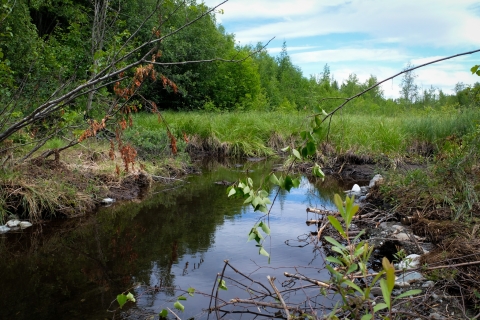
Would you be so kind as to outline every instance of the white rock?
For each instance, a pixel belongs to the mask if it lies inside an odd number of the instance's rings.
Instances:
[[[369,184],[369,186],[370,188],[374,186],[375,186],[376,183],[379,182],[383,181],[383,177],[379,174],[378,174],[374,176],[371,180]]]
[[[402,232],[402,233],[395,234],[394,237],[399,240],[402,241],[406,241],[410,240],[409,236],[406,234]]]
[[[407,272],[403,274],[398,276],[398,280],[405,282],[407,282],[411,284],[416,282],[425,280],[425,279],[421,273],[417,272]]]
[[[115,199],[109,198],[106,198],[102,199],[101,203],[107,205],[111,204],[115,202]]]
[[[400,225],[392,225],[392,229],[395,230],[401,231],[404,230],[404,227]]]
[[[361,191],[361,189],[359,185],[358,184],[354,184],[354,185],[351,190],[352,192],[356,193],[360,193]]]
[[[420,255],[416,254],[411,254],[406,257],[397,265],[398,269],[411,269],[419,267],[420,263]]]
[[[386,222],[381,222],[379,226],[383,229],[387,229],[388,227],[388,223]]]
[[[407,282],[401,281],[396,281],[394,285],[396,286],[394,287],[399,287],[401,288],[408,287],[411,285]]]
[[[31,225],[33,224],[27,221],[21,221],[19,224],[20,228],[23,229],[33,226]]]
[[[20,223],[20,221],[15,219],[16,220],[11,220],[7,221],[6,226],[10,227],[10,228],[18,226]]]
[[[0,228],[0,233],[4,233],[9,231],[11,229],[5,225],[6,226],[1,225]]]
[[[370,293],[374,296],[382,296],[382,291],[380,287],[372,287]]]
[[[444,316],[438,313],[431,313],[429,316],[430,319],[440,320],[447,319]]]

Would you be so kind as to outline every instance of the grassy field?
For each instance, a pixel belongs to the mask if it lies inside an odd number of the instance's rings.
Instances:
[[[447,111],[418,111],[389,117],[384,115],[371,115],[337,114],[332,121],[328,132],[328,122],[325,122],[323,132],[317,136],[319,143],[327,141],[340,153],[350,150],[360,154],[398,156],[417,152],[424,156],[441,151],[452,141],[475,131],[476,127],[480,122],[480,111],[451,109]],[[299,133],[304,130],[308,130],[312,119],[309,114],[302,112],[287,113],[275,112],[252,112],[244,113],[164,112],[163,115],[172,131],[179,141],[181,150],[186,147],[186,143],[182,143],[184,132],[192,145],[206,151],[221,149],[226,156],[263,156],[272,154],[291,143],[301,143]],[[141,149],[145,149],[152,154],[161,154],[167,150],[168,141],[164,123],[159,123],[156,115],[146,114],[137,114],[134,119],[135,126],[126,133],[126,137]]]

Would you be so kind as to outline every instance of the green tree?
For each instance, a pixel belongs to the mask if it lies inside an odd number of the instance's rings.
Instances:
[[[415,83],[415,79],[417,76],[413,71],[409,71],[404,73],[402,78],[401,85],[400,96],[401,101],[405,103],[408,107],[412,105],[417,101],[419,93],[419,88]],[[408,63],[404,70],[410,69],[414,67],[411,63]]]

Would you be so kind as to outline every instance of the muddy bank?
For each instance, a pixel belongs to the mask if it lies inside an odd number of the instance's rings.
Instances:
[[[0,181],[0,220],[4,220],[11,215],[34,222],[42,219],[75,217],[95,211],[105,198],[110,198],[116,201],[127,201],[142,198],[148,191],[152,185],[155,178],[163,178],[163,176],[153,175],[140,169],[124,173],[116,174],[114,168],[109,172],[104,169],[99,169],[91,163],[82,163],[82,165],[70,164],[62,161],[46,159],[42,161],[34,161],[13,167]],[[185,168],[162,168],[166,178],[162,183],[168,183],[173,180],[167,180],[172,177],[181,177],[192,171]]]

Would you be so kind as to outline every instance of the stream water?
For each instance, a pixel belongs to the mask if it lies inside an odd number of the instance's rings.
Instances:
[[[211,293],[217,274],[222,272],[225,260],[248,277],[267,283],[266,275],[276,276],[278,287],[289,285],[282,272],[300,272],[318,279],[329,279],[323,268],[323,254],[310,243],[309,232],[315,230],[315,226],[305,226],[306,219],[316,217],[305,212],[306,207],[333,208],[332,199],[334,193],[340,193],[350,186],[340,184],[336,181],[310,182],[303,176],[300,188],[279,194],[269,217],[271,237],[266,239],[264,246],[271,256],[270,262],[260,254],[253,240],[247,243],[247,234],[262,215],[243,204],[243,200],[226,198],[226,187],[213,183],[219,180],[234,181],[249,175],[256,184],[271,171],[273,164],[269,162],[205,166],[200,175],[193,175],[181,182],[154,190],[146,199],[103,208],[93,215],[66,220],[45,222],[20,232],[0,235],[0,269],[2,273],[0,284],[0,319],[77,319],[146,318],[168,307],[183,319],[208,317],[203,309],[208,308]],[[220,299],[227,300],[235,297],[248,298],[250,294],[239,283],[226,279],[227,291],[220,290]],[[127,291],[136,295],[137,303],[127,303],[121,311],[115,301],[117,294]],[[251,281],[227,268],[224,275],[243,283]],[[179,301],[186,307],[184,312],[172,308],[181,293],[188,299]],[[196,292],[192,298],[184,291],[193,287]],[[272,200],[276,190],[272,188],[269,195]],[[225,318],[239,318],[241,314],[228,316]],[[318,303],[332,303],[326,300]]]

